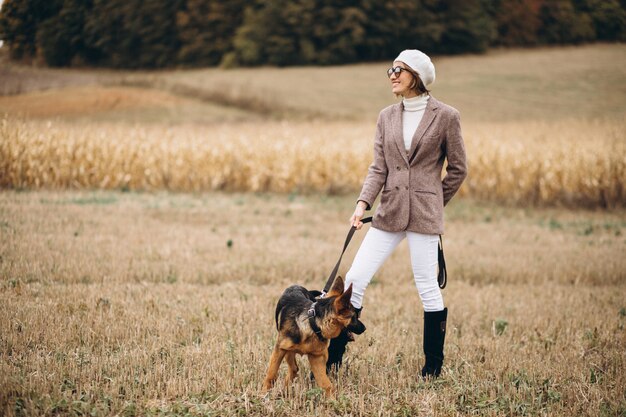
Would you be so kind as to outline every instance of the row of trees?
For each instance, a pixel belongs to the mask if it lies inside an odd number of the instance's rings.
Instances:
[[[14,59],[44,61],[50,66],[91,65],[125,68],[148,68],[174,66],[334,64],[392,58],[399,51],[406,48],[418,48],[428,53],[443,54],[485,51],[489,46],[528,46],[544,44],[564,44],[594,41],[626,41],[626,0],[297,0],[5,0],[0,13],[0,34]]]

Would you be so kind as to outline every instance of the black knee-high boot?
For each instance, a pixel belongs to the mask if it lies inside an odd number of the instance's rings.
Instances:
[[[331,339],[328,349],[328,359],[326,365],[326,370],[327,374],[333,371],[338,371],[342,364],[342,360],[348,343],[355,340],[353,336],[346,328],[335,338]]]
[[[443,311],[429,312],[424,312],[424,325],[423,348],[425,356],[425,364],[421,371],[422,377],[437,377],[440,375],[444,357],[443,351],[445,338],[447,317],[448,309],[445,307]]]
[[[329,355],[326,366],[327,373],[338,370],[342,364],[342,360],[346,349],[347,343],[355,340],[353,334],[361,334],[366,330],[365,326],[359,319],[362,308],[360,308],[356,310],[356,314],[348,327],[341,332],[339,336],[330,340],[330,344],[328,350]]]

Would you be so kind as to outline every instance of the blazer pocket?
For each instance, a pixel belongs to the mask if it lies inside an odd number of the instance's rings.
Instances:
[[[440,142],[442,138],[443,135],[442,135],[438,133],[427,133],[422,137],[422,141],[425,142]]]
[[[399,190],[399,187],[397,186],[388,186],[382,190],[382,193],[387,193],[394,192]]]
[[[418,189],[420,190],[415,190],[416,193],[425,193],[435,195],[437,195],[438,194],[434,191],[430,190],[426,190]]]

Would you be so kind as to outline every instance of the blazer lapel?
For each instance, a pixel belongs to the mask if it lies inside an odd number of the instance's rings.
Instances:
[[[418,145],[424,134],[428,128],[432,123],[436,117],[437,113],[438,105],[438,101],[431,96],[428,101],[427,105],[422,118],[416,130],[412,139],[411,146],[409,153],[411,157],[410,161],[412,161],[415,155]]]
[[[405,161],[407,165],[409,165],[409,161],[406,149],[405,148],[403,136],[402,118],[403,106],[402,101],[394,106],[392,113],[392,132],[394,140],[398,148],[399,153]]]

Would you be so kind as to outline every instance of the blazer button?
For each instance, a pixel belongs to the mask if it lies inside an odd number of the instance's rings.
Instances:
[[[398,166],[396,167],[398,171],[402,169],[400,168],[402,167]]]
[[[395,189],[398,190],[399,190],[399,186],[395,186]]]

